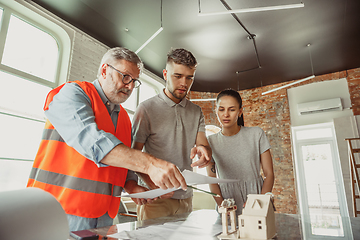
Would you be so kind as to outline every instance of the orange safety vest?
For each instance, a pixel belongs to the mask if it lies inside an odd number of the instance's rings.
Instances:
[[[67,145],[51,123],[47,120],[38,152],[31,171],[27,187],[37,187],[49,192],[59,201],[67,214],[90,218],[97,218],[103,215],[107,212],[112,219],[117,215],[120,202],[120,197],[115,197],[120,195],[126,179],[127,169],[109,166],[105,167],[99,167],[92,161],[79,154],[75,149]],[[75,81],[81,87],[91,100],[91,104],[95,117],[95,121],[99,129],[103,130],[112,134],[129,147],[131,146],[131,123],[127,113],[121,105],[116,130],[109,114],[95,87],[92,83]],[[60,90],[64,84],[49,92],[45,103],[44,110],[48,110],[48,107],[53,98]]]

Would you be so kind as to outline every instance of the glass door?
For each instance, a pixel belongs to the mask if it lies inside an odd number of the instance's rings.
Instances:
[[[293,138],[295,149],[295,160],[296,174],[299,192],[299,200],[304,236],[305,239],[352,239],[352,235],[351,231],[344,190],[342,177],[336,144],[333,132],[333,128],[331,124],[324,124],[309,127],[293,128]]]

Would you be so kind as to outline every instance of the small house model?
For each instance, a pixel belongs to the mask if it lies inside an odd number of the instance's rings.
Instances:
[[[234,199],[230,198],[223,200],[223,201],[221,205],[218,210],[222,215],[222,227],[223,231],[222,234],[217,236],[220,239],[238,239],[239,237],[238,232],[236,228],[236,213],[237,207],[235,203]],[[228,214],[230,217],[230,225],[231,227],[229,232],[228,225]]]
[[[239,231],[240,235],[240,239],[270,239],[276,236],[275,216],[273,203],[270,195],[256,194],[249,194],[244,208],[242,214],[238,216]]]

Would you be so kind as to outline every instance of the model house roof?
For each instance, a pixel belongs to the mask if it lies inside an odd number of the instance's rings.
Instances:
[[[273,207],[272,204],[270,195],[249,194],[246,203],[245,207],[243,210],[243,215],[262,216],[266,217],[268,215],[269,209]]]

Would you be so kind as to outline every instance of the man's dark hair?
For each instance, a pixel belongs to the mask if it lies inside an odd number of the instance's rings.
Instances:
[[[182,48],[178,48],[180,49],[171,49],[169,53],[167,55],[167,64],[173,62],[177,64],[185,65],[186,66],[190,68],[196,68],[197,64],[196,58],[195,58],[191,52]]]

